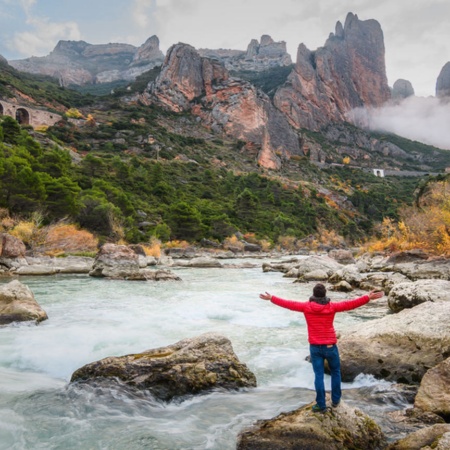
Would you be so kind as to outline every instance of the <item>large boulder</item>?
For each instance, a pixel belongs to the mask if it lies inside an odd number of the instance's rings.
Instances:
[[[342,401],[339,407],[323,414],[311,412],[312,403],[290,413],[283,413],[272,419],[260,421],[252,428],[241,433],[238,439],[237,450],[294,450],[298,449],[319,450],[340,450],[361,449],[372,450],[384,448],[385,444],[385,438],[379,426],[368,416],[359,410],[351,407]]]
[[[150,391],[155,397],[166,401],[192,394],[196,394],[215,389],[236,389],[256,386],[256,378],[246,365],[240,362],[234,352],[230,341],[226,337],[213,333],[207,333],[197,337],[183,340],[169,346],[145,351],[140,353],[117,357],[109,357],[86,365],[73,373],[71,381],[91,381],[100,379],[113,381],[117,379],[129,386],[136,388]]]
[[[428,280],[421,280],[414,282],[399,283],[393,287],[389,293],[388,300],[389,307],[393,312],[397,312],[407,308],[411,308],[422,303],[427,302],[450,301],[450,281],[446,280],[439,280],[430,279]]]
[[[124,245],[106,244],[101,247],[101,248],[96,256],[92,269],[89,273],[90,276],[95,277],[124,278],[133,277],[137,277],[139,273],[140,267],[138,254],[132,249]]]
[[[422,379],[414,404],[416,408],[426,411],[432,412],[444,418],[448,421],[450,420],[450,358],[447,359],[429,370],[427,372]]]
[[[410,434],[404,438],[389,445],[386,450],[448,450],[450,447],[450,424],[437,424],[430,427],[423,428]]]
[[[11,235],[4,233],[0,233],[0,258],[21,258],[25,257],[26,248],[23,242],[19,239]]]
[[[35,299],[31,290],[25,285],[16,280],[0,287],[0,324],[6,324],[18,321],[33,321],[40,322],[47,319],[48,317],[46,313],[40,306]]]
[[[382,378],[400,383],[417,384],[428,370],[441,362],[450,355],[450,303],[445,302],[433,303],[427,302],[395,314],[364,322],[345,329],[342,333],[339,343],[342,377],[344,381],[351,381],[360,373],[372,374],[378,378]]]

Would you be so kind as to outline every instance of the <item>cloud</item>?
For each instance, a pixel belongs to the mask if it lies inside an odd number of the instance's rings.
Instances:
[[[383,107],[371,110],[359,108],[352,111],[349,115],[354,123],[359,124],[363,124],[368,128],[375,131],[389,132],[417,141],[444,149],[450,150],[450,129],[448,126],[448,119],[450,116],[450,101],[433,97],[419,97],[411,96],[396,104],[389,104]]]
[[[38,16],[33,14],[33,7],[36,3],[36,0],[20,0],[19,4],[25,14],[26,18],[27,30],[14,33],[13,37],[8,42],[8,47],[12,50],[26,56],[32,55],[37,56],[47,54],[56,44],[60,39],[75,40],[79,40],[81,35],[77,22],[72,21],[60,22],[52,22],[49,18]]]

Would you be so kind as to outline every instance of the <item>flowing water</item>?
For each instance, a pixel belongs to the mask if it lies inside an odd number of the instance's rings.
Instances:
[[[258,294],[267,290],[282,297],[303,300],[309,297],[312,285],[293,283],[278,273],[262,273],[259,260],[257,269],[173,269],[181,278],[182,282],[144,282],[97,279],[86,276],[23,277],[19,280],[30,287],[39,303],[47,312],[50,319],[40,324],[14,324],[0,328],[0,449],[22,450],[105,449],[124,450],[235,449],[237,433],[259,420],[273,417],[281,412],[295,409],[314,400],[312,368],[305,358],[308,354],[306,327],[302,314],[286,310],[259,299]],[[167,404],[157,401],[147,394],[109,385],[88,386],[69,383],[71,374],[82,365],[108,356],[129,354],[163,346],[210,331],[221,333],[229,338],[237,355],[256,375],[259,387],[239,392],[214,392]],[[388,385],[365,375],[350,384],[344,384],[344,398],[382,422],[385,411],[403,408],[404,401],[383,393]],[[385,314],[385,306],[370,304],[357,310],[336,315],[336,329]],[[344,298],[343,294],[335,294],[332,298]],[[370,401],[378,391],[377,401]]]

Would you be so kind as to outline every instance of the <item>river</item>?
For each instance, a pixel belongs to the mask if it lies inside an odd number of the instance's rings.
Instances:
[[[304,359],[308,354],[306,327],[302,314],[286,310],[259,299],[258,294],[265,291],[287,298],[304,300],[310,296],[312,284],[298,284],[278,273],[262,273],[262,260],[257,260],[258,268],[171,269],[181,277],[182,282],[145,282],[96,279],[86,275],[38,277],[23,277],[19,280],[30,288],[50,319],[39,324],[14,324],[0,328],[0,450],[64,450],[68,449],[97,450],[172,450],[235,449],[237,434],[257,420],[270,418],[284,411],[290,411],[314,400],[313,375],[311,365]],[[105,386],[91,387],[69,383],[72,372],[85,364],[108,356],[129,354],[163,346],[210,331],[221,333],[229,338],[237,355],[257,376],[258,388],[237,392],[215,392],[167,404],[155,400],[146,394]],[[369,376],[360,376],[352,383],[344,384],[344,400],[362,409],[378,421],[383,421],[386,411],[404,407],[404,399],[391,397],[388,383],[378,381]],[[371,303],[357,310],[336,315],[335,325],[338,330],[348,325],[380,316],[385,313],[385,305]],[[345,298],[345,294],[333,294],[332,298]],[[384,424],[387,432],[390,424]]]

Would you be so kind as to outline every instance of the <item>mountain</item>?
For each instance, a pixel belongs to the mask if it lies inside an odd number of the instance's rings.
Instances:
[[[297,60],[294,68],[286,82],[275,94],[274,103],[279,110],[283,111],[291,124],[297,129],[305,128],[316,131],[330,122],[342,122],[346,120],[346,113],[354,108],[363,106],[376,107],[386,102],[391,96],[387,81],[384,56],[385,52],[383,34],[379,23],[374,20],[361,21],[356,14],[348,13],[344,26],[338,21],[336,25],[335,33],[331,33],[324,46],[312,52],[303,43],[298,47]]]
[[[450,97],[450,62],[447,62],[443,67],[438,77],[436,85],[436,97],[442,98],[446,97]]]
[[[40,57],[33,57],[22,60],[13,60],[8,63],[18,70],[30,73],[48,75],[57,78],[62,86],[81,85],[110,82],[120,80],[133,81],[136,77],[162,63],[164,56],[159,47],[159,40],[156,36],[152,36],[141,46],[137,48],[128,44],[118,44],[114,43],[95,45],[80,41],[59,41],[55,48],[48,56]]]
[[[225,134],[239,140],[245,141],[248,152],[256,157],[259,164],[266,168],[280,169],[282,161],[300,153],[298,138],[281,112],[274,107],[268,96],[248,82],[230,77],[226,68],[218,61],[203,57],[192,47],[186,44],[176,44],[169,49],[160,74],[155,82],[150,83],[147,92],[150,101],[163,106],[175,112],[188,111],[200,118],[203,124],[216,132]]]
[[[199,49],[198,52],[201,56],[216,59],[222,62],[229,71],[234,71],[239,72],[243,71],[260,72],[276,67],[281,67],[290,66],[292,62],[291,58],[286,49],[286,44],[284,41],[276,42],[268,35],[262,35],[260,41],[252,39],[248,46],[246,51],[218,49],[220,50],[203,49]]]

